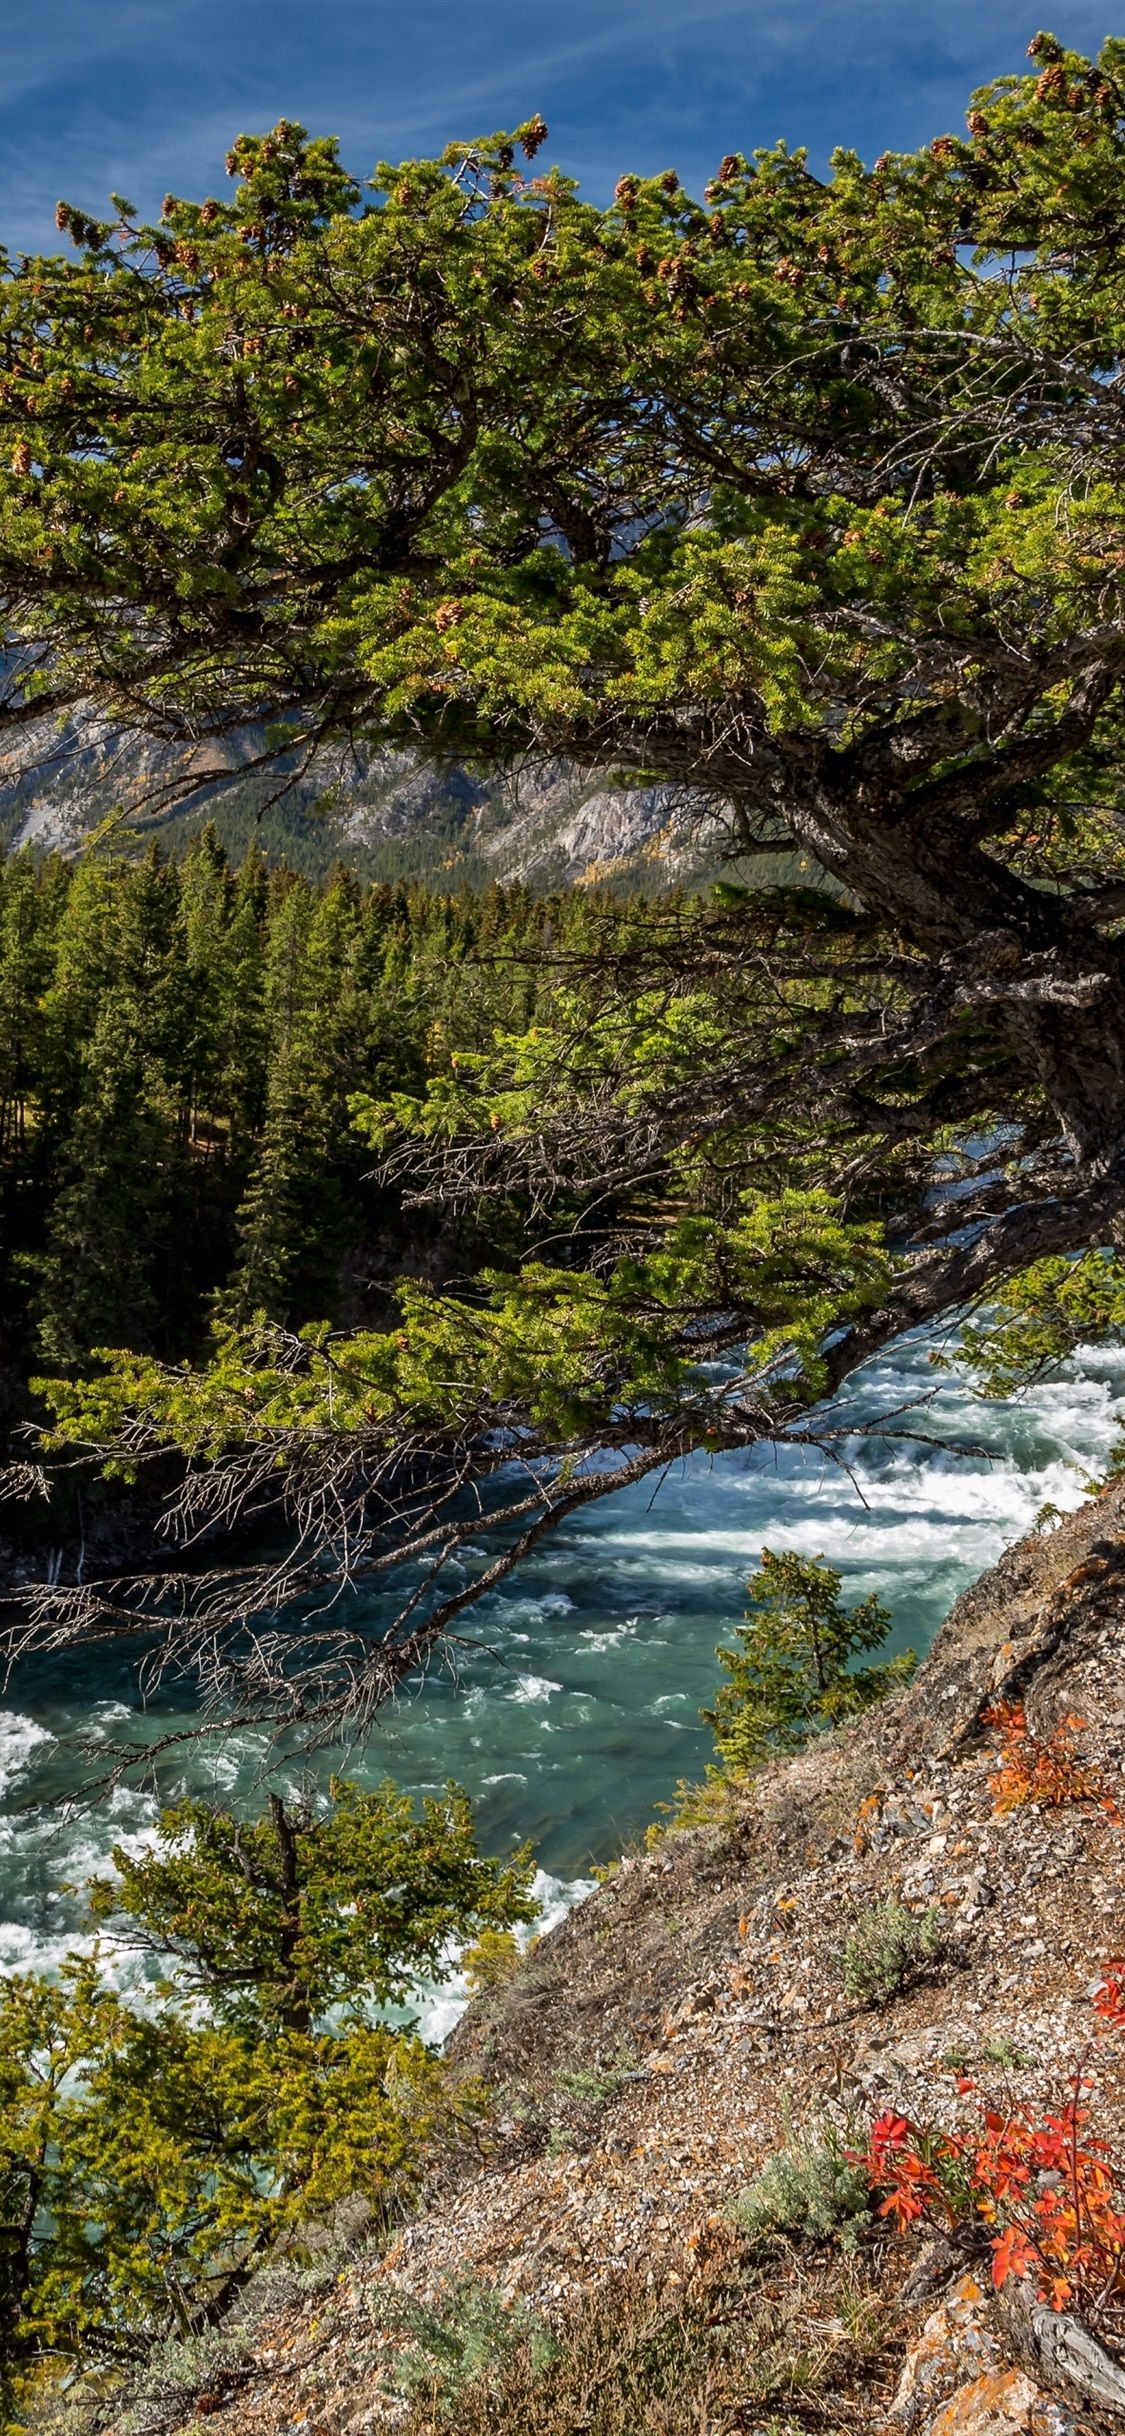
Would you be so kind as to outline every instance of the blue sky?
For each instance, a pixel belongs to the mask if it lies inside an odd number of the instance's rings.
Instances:
[[[558,160],[599,198],[626,167],[647,173],[671,165],[699,186],[725,151],[775,141],[806,142],[819,162],[836,142],[854,143],[868,156],[958,126],[970,87],[1017,66],[1038,23],[1033,0],[701,0],[327,0],[6,0],[0,67],[0,239],[15,248],[55,242],[52,213],[58,196],[96,210],[113,187],[150,213],[167,187],[188,193],[223,192],[222,156],[235,133],[267,127],[284,114],[341,137],[350,167],[366,175],[379,157],[405,158],[542,111],[552,129],[546,159]],[[1087,51],[1122,26],[1082,0],[1040,0],[1057,35]]]

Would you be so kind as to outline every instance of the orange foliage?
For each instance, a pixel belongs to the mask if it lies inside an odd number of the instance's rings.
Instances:
[[[1111,2030],[1125,2031],[1125,1961],[1116,1957],[1106,1965],[1103,1978],[1092,1999],[1095,2014],[1097,2034],[1102,2035]]]
[[[1099,1771],[1083,1762],[1075,1751],[1074,1738],[1086,1721],[1072,1715],[1061,1720],[1047,1739],[1038,1738],[1029,1727],[1023,1701],[1000,1701],[984,1711],[982,1721],[998,1730],[1002,1739],[997,1768],[988,1780],[998,1814],[1029,1804],[1052,1806],[1089,1800],[1098,1804],[1117,1824],[1122,1823],[1120,1809]]]
[[[990,2105],[967,2077],[957,2080],[959,2096],[972,2103],[952,2129],[921,2125],[896,2112],[884,2112],[872,2126],[866,2151],[859,2155],[880,2215],[902,2231],[921,2220],[977,2229],[990,2248],[992,2280],[998,2290],[1013,2276],[1035,2278],[1040,2297],[1057,2310],[1073,2308],[1101,2318],[1111,2310],[1125,2328],[1125,2176],[1104,2142],[1090,2129],[1088,2052],[1073,2064],[1061,2103],[1052,2108],[1018,2102]],[[999,1814],[1030,1804],[1094,1803],[1119,1827],[1125,1815],[1099,1770],[1080,1756],[1074,1740],[1086,1721],[1065,1716],[1046,1739],[1031,1732],[1022,1700],[1004,1700],[983,1711],[983,1722],[999,1731],[1000,1747],[989,1785]],[[1092,2000],[1094,2038],[1125,2034],[1125,1957],[1108,1961]]]
[[[952,2130],[920,2126],[899,2113],[885,2112],[873,2125],[862,2162],[881,2215],[901,2231],[923,2218],[949,2226],[976,2223],[989,2242],[994,2286],[999,2290],[1011,2276],[1035,2276],[1040,2297],[1055,2309],[1104,2310],[1114,2302],[1125,2304],[1125,2183],[1105,2143],[1090,2131],[1089,2082],[1080,2060],[1071,2075],[1066,2098],[1057,2108],[1040,2110],[1028,2103],[991,2107],[963,2077],[958,2090],[975,2101],[971,2118]],[[1093,1998],[1096,2036],[1125,2031],[1125,1962],[1111,1962]]]
[[[1089,2111],[1073,2094],[1059,2110],[1040,2113],[1022,2105],[1003,2112],[983,2107],[975,2124],[950,2132],[924,2129],[899,2117],[883,2117],[874,2125],[864,2163],[882,2215],[902,2231],[922,2218],[949,2226],[975,2221],[986,2234],[991,2252],[993,2285],[999,2290],[1011,2275],[1035,2275],[1040,2296],[1055,2309],[1088,2307],[1125,2293],[1125,2192],[1105,2144],[1088,2131]]]
[[[854,1843],[856,1852],[861,1855],[866,1853],[870,1846],[872,1826],[877,1825],[884,1795],[880,1792],[875,1792],[863,1798],[857,1807]]]

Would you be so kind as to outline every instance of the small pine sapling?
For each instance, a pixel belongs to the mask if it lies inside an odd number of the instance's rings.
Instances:
[[[910,1678],[918,1661],[910,1651],[875,1665],[854,1665],[855,1658],[883,1648],[891,1623],[890,1613],[873,1594],[849,1609],[840,1599],[842,1575],[824,1561],[766,1549],[758,1572],[750,1579],[747,1621],[736,1629],[737,1649],[721,1647],[717,1653],[727,1676],[703,1720],[712,1727],[722,1769],[731,1776],[746,1775],[768,1758],[798,1751],[813,1735],[859,1713]]]

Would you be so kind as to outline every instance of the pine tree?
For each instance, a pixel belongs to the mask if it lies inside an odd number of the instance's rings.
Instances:
[[[66,885],[64,867],[54,860],[39,870],[28,853],[0,865],[0,1371],[26,1354],[26,1280],[20,1263],[37,1241],[43,1222],[46,1166],[40,1100],[44,1044],[43,1003],[52,967],[55,930]],[[0,1383],[0,1413],[8,1402],[9,1391]]]
[[[364,2198],[377,2220],[417,2182],[429,2144],[462,2130],[480,2115],[480,2092],[456,2083],[416,2033],[380,2018],[380,2008],[448,1971],[451,1945],[534,1918],[529,1854],[498,1862],[480,1853],[467,1800],[453,1785],[419,1809],[389,1784],[372,1793],[337,1784],[330,1805],[272,1801],[262,1819],[249,1822],[186,1800],[163,1814],[148,1852],[115,1851],[115,1878],[91,1885],[91,1914],[160,1964],[143,2014],[101,1978],[97,1957],[71,1958],[56,1981],[28,1974],[0,1978],[0,2409],[5,2427],[34,2423],[36,2366],[60,2364],[97,2382],[166,2337],[219,2319],[279,2243],[290,2260],[307,2256],[310,2226],[342,2199]]]
[[[349,1133],[346,1099],[350,1077],[344,1052],[351,1000],[349,984],[358,928],[355,892],[349,881],[337,879],[317,898],[303,882],[286,879],[275,888],[269,922],[265,984],[269,1026],[268,1075],[265,1112],[258,1146],[237,1219],[238,1251],[234,1274],[219,1307],[239,1319],[263,1310],[272,1319],[289,1322],[331,1312],[337,1298],[339,1270],[348,1229],[341,1174]]]

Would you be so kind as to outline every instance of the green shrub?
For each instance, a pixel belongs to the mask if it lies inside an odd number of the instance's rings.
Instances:
[[[765,2249],[783,2241],[837,2239],[852,2248],[869,2216],[870,2200],[867,2179],[860,2165],[851,2161],[834,2125],[826,2125],[791,2135],[732,2205],[729,2219],[752,2247]]]
[[[911,1912],[893,1897],[862,1914],[844,1945],[842,1963],[843,1983],[847,1994],[865,2005],[889,2000],[902,1991],[941,1950],[941,1922],[936,1906],[919,1915]]]
[[[678,1782],[674,1800],[656,1805],[664,1817],[645,1828],[645,1845],[648,1850],[656,1849],[668,1832],[701,1827],[729,1830],[746,1798],[746,1779],[709,1763],[702,1780],[695,1783],[682,1779]]]
[[[493,1993],[508,1983],[518,1969],[523,1958],[518,1940],[512,1930],[486,1927],[478,1938],[464,1953],[462,1961],[471,1995],[476,1998]]]
[[[417,2394],[400,2436],[699,2436],[702,2430],[754,2429],[754,2436],[796,2436],[800,2429],[854,2424],[856,2399],[868,2397],[874,2376],[881,2385],[887,2344],[886,2313],[867,2286],[835,2280],[814,2297],[805,2277],[779,2290],[774,2276],[761,2286],[736,2245],[688,2286],[654,2288],[643,2269],[614,2275],[579,2302],[536,2365],[523,2335],[454,2391],[437,2383]]]
[[[577,2067],[573,2070],[561,2072],[556,2076],[556,2086],[561,2093],[581,2104],[593,2106],[601,2104],[613,2096],[638,2072],[638,2061],[635,2050],[623,2043],[608,2062]]]
[[[409,2337],[396,2357],[392,2374],[395,2388],[404,2398],[422,2398],[446,2406],[457,2402],[467,2384],[490,2385],[518,2350],[532,2379],[541,2375],[555,2354],[556,2344],[546,2321],[519,2299],[506,2298],[497,2288],[469,2274],[449,2282],[439,2305],[429,2306],[407,2296],[382,2290],[373,2308],[387,2331],[402,2331]]]
[[[191,2416],[192,2406],[201,2393],[239,2387],[254,2373],[248,2361],[245,2335],[215,2329],[162,2342],[151,2356],[134,2387],[129,2407],[115,2423],[121,2436],[162,2436],[162,2431],[178,2428]]]

